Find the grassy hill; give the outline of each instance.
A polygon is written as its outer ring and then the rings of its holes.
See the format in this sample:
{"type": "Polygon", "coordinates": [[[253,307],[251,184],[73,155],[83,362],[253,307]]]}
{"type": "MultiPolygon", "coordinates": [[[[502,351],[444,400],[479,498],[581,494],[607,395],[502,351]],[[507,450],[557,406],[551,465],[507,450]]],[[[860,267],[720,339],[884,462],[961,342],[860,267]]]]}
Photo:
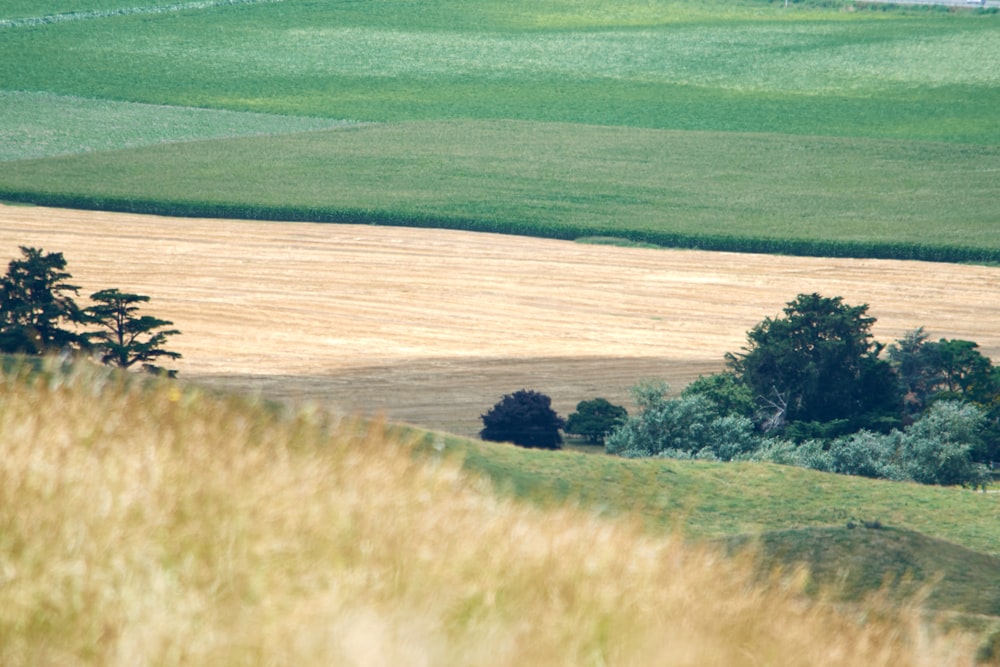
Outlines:
{"type": "MultiPolygon", "coordinates": [[[[146,3],[157,12],[135,13],[122,1],[76,5],[80,19],[24,24],[28,4],[11,2],[0,9],[0,110],[6,142],[0,197],[65,205],[230,216],[443,225],[563,237],[610,235],[670,245],[775,252],[995,261],[1000,255],[990,176],[998,170],[1000,135],[993,113],[1000,101],[997,16],[982,11],[871,10],[755,2],[662,1],[613,4],[597,0],[490,3],[479,0],[337,3],[296,0],[250,3],[146,3]],[[300,133],[346,120],[383,123],[346,132],[300,133]],[[208,143],[141,147],[211,137],[208,143]],[[81,156],[23,160],[84,151],[81,156]]],[[[66,3],[36,4],[36,16],[66,11],[66,3]]]]}
{"type": "MultiPolygon", "coordinates": [[[[596,517],[591,509],[557,505],[540,509],[501,495],[436,452],[429,435],[430,454],[414,458],[412,440],[370,424],[331,421],[314,408],[283,409],[174,382],[139,382],[84,365],[66,371],[8,372],[0,378],[0,659],[5,665],[60,664],[538,664],[660,664],[969,665],[976,640],[964,634],[945,636],[914,609],[875,600],[845,607],[803,599],[804,578],[758,579],[752,562],[640,527],[645,510],[624,511],[618,519],[596,517]]],[[[605,479],[603,487],[637,490],[647,463],[618,461],[621,479],[605,479]]],[[[527,475],[537,466],[532,452],[500,446],[478,453],[521,463],[527,475]]],[[[583,470],[603,457],[548,454],[549,460],[583,470]]],[[[982,556],[969,566],[988,577],[996,559],[982,556]]],[[[929,503],[939,503],[939,491],[928,489],[929,503]]],[[[477,466],[471,442],[467,466],[477,466]]],[[[927,538],[901,533],[916,544],[927,538]]]]}

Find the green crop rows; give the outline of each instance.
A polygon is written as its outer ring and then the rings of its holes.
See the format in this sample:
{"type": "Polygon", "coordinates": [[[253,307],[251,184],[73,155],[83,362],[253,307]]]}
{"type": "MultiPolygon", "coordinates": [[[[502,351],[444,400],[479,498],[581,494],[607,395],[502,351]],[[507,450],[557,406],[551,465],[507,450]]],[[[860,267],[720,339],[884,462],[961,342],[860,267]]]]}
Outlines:
{"type": "Polygon", "coordinates": [[[0,174],[0,198],[64,205],[235,216],[442,225],[562,237],[609,235],[662,244],[753,251],[925,258],[949,261],[1000,261],[1000,208],[993,203],[1000,144],[1000,17],[984,11],[873,10],[757,2],[662,2],[425,0],[354,3],[305,0],[262,2],[149,2],[135,6],[116,0],[51,2],[12,2],[0,7],[0,174]],[[343,120],[383,124],[302,136],[301,131],[335,127],[343,120]],[[25,20],[68,11],[90,18],[33,24],[25,20]],[[213,140],[154,148],[152,143],[213,140]]]}

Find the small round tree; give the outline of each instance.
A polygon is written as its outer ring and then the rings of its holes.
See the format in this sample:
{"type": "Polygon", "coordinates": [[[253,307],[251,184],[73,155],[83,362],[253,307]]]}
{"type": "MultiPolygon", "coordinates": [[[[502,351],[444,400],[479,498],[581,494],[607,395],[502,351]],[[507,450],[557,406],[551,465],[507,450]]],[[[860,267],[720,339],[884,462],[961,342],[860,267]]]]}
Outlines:
{"type": "Polygon", "coordinates": [[[561,449],[562,441],[560,431],[566,423],[551,407],[551,399],[543,393],[523,389],[505,396],[485,414],[481,416],[484,426],[480,433],[481,439],[498,442],[510,442],[525,447],[549,449],[561,449]]]}
{"type": "Polygon", "coordinates": [[[605,399],[599,397],[594,399],[579,402],[576,407],[576,412],[570,414],[567,420],[565,430],[568,433],[585,437],[590,442],[594,444],[603,444],[606,437],[627,418],[628,414],[625,408],[611,403],[605,399]]]}

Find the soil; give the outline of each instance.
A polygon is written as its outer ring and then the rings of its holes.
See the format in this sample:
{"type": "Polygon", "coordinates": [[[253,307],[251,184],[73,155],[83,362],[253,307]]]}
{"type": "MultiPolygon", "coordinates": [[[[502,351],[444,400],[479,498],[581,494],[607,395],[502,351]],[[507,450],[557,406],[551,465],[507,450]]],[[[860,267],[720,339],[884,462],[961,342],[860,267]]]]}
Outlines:
{"type": "Polygon", "coordinates": [[[677,391],[697,376],[723,369],[725,352],[739,352],[748,330],[766,317],[780,316],[782,307],[801,292],[843,297],[848,305],[869,304],[877,340],[888,343],[922,324],[933,337],[974,340],[992,359],[1000,355],[1000,268],[904,261],[807,258],[679,250],[624,248],[480,233],[389,227],[175,218],[20,206],[0,206],[0,257],[17,258],[21,244],[63,253],[84,306],[90,293],[111,287],[152,297],[142,312],[172,321],[182,333],[167,345],[184,356],[173,364],[182,379],[282,400],[312,401],[345,414],[384,415],[388,420],[473,436],[482,425],[478,417],[505,394],[525,387],[549,394],[561,415],[570,414],[578,401],[600,396],[629,407],[628,388],[643,379],[662,378],[677,391]]]}

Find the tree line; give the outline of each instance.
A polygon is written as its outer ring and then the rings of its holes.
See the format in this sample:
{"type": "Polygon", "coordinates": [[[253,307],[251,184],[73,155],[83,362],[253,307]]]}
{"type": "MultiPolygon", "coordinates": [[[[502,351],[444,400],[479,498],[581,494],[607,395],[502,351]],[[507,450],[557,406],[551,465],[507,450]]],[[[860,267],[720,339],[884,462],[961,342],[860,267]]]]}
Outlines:
{"type": "Polygon", "coordinates": [[[66,269],[67,261],[61,252],[46,252],[39,248],[20,246],[21,257],[10,261],[6,274],[0,278],[0,353],[36,356],[52,353],[92,354],[105,364],[125,368],[137,366],[152,373],[176,376],[176,371],[159,366],[163,361],[181,358],[180,354],[164,348],[169,337],[180,333],[170,321],[139,313],[140,306],[151,300],[148,296],[121,291],[115,288],[98,290],[90,295],[91,305],[81,308],[76,302],[80,288],[70,282],[72,276],[66,269]],[[94,329],[80,331],[84,326],[94,329]]]}
{"type": "Polygon", "coordinates": [[[744,348],[725,355],[726,371],[701,377],[671,399],[666,383],[650,381],[631,390],[639,412],[633,416],[601,399],[581,402],[567,421],[552,412],[547,396],[522,390],[506,397],[483,416],[482,438],[536,447],[560,447],[559,429],[604,444],[608,453],[629,457],[653,456],[723,460],[753,460],[795,464],[826,471],[935,484],[982,485],[989,479],[992,462],[1000,459],[1000,372],[971,340],[933,340],[921,326],[887,346],[874,340],[868,305],[850,306],[840,297],[828,298],[815,293],[799,295],[785,306],[782,316],[765,319],[748,332],[744,348]],[[538,420],[531,433],[547,435],[524,438],[518,421],[529,418],[538,420]],[[524,411],[526,402],[535,404],[534,411],[524,411]]]}

